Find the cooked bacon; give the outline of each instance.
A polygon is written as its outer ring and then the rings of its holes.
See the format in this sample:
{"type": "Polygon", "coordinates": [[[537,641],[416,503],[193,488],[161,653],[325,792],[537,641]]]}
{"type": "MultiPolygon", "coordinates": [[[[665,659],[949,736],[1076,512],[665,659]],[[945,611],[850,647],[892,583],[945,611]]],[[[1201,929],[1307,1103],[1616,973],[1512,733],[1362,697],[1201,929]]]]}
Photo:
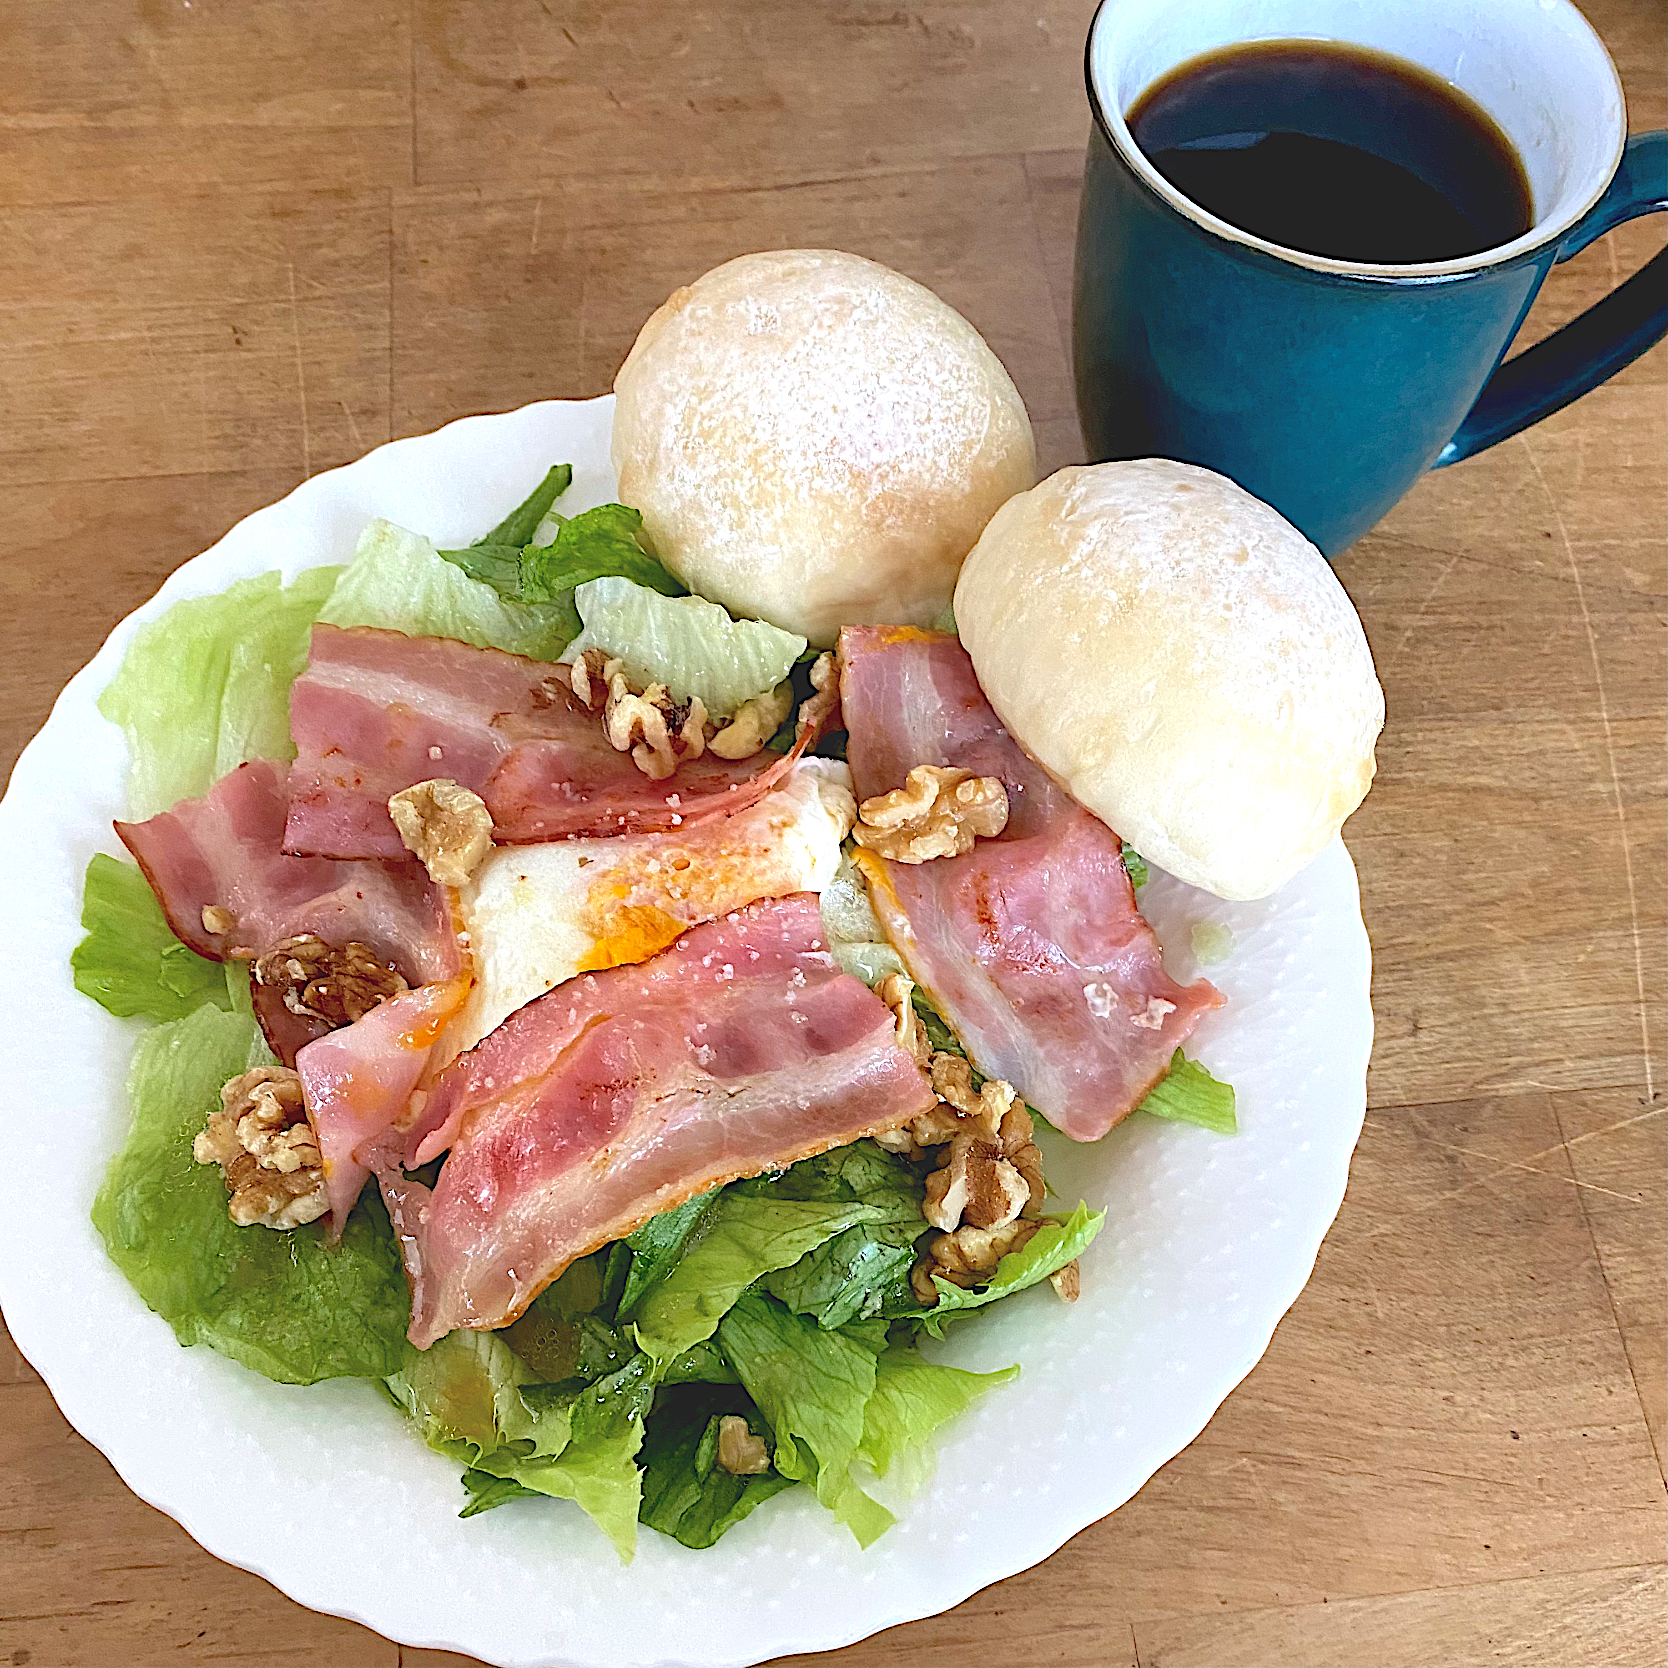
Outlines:
{"type": "Polygon", "coordinates": [[[1008,1082],[1065,1133],[1081,1142],[1097,1139],[1138,1105],[1204,1012],[1220,1005],[1222,996],[1205,980],[1183,988],[1165,974],[1159,944],[1137,908],[1117,835],[1080,806],[1017,746],[985,699],[968,657],[953,636],[902,628],[853,627],[840,633],[841,699],[848,731],[848,759],[860,801],[899,787],[916,764],[961,767],[1004,782],[1010,815],[1004,832],[959,856],[909,866],[860,852],[878,915],[912,975],[939,1007],[982,1072],[1008,1082]]]}
{"type": "MultiPolygon", "coordinates": [[[[459,969],[459,951],[443,898],[416,860],[407,855],[395,861],[342,861],[286,855],[282,848],[286,808],[282,765],[259,760],[239,767],[218,781],[203,800],[186,800],[141,824],[115,823],[115,830],[139,864],[177,937],[200,954],[215,960],[252,959],[288,937],[312,932],[332,946],[359,941],[395,965],[413,986],[451,978],[459,969]]],[[[276,1053],[291,1064],[298,1050],[326,1027],[287,1012],[278,993],[256,987],[256,1013],[276,1053]]]]}
{"type": "Polygon", "coordinates": [[[415,1296],[411,1340],[421,1348],[455,1327],[492,1328],[507,1323],[574,1259],[626,1234],[652,1216],[725,1181],[781,1168],[802,1158],[899,1125],[936,1104],[930,1085],[896,1038],[895,1017],[860,981],[840,972],[822,943],[818,899],[805,893],[755,905],[693,930],[648,962],[580,976],[524,1007],[436,1078],[405,1165],[451,1148],[431,1197],[385,1161],[391,1210],[397,1210],[415,1296]]]}
{"type": "Polygon", "coordinates": [[[404,1119],[440,1031],[463,1002],[469,981],[459,978],[410,990],[383,1002],[355,1022],[308,1043],[296,1056],[307,1112],[319,1143],[335,1236],[339,1236],[369,1171],[356,1154],[404,1119]]]}
{"type": "Polygon", "coordinates": [[[482,796],[493,816],[495,841],[512,844],[582,836],[664,831],[742,809],[775,786],[816,731],[807,725],[789,755],[764,752],[734,763],[709,754],[683,762],[672,776],[655,782],[607,741],[599,712],[586,709],[554,665],[440,638],[415,638],[372,628],[341,629],[320,625],[313,630],[310,664],[291,690],[291,729],[300,753],[291,770],[286,850],[345,858],[396,857],[405,851],[386,809],[390,796],[423,780],[449,777],[482,796]]]}

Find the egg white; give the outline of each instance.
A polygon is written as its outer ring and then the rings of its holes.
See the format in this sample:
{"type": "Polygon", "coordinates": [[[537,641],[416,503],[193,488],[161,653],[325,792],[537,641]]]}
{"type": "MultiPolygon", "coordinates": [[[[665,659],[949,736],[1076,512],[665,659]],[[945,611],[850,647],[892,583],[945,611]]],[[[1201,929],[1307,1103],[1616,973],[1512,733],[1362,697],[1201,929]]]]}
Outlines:
{"type": "Polygon", "coordinates": [[[840,760],[801,759],[778,788],[740,813],[684,831],[494,848],[457,898],[476,981],[466,1003],[437,1046],[436,1065],[472,1047],[514,1011],[582,971],[645,960],[692,926],[764,898],[824,889],[840,867],[841,843],[856,817],[849,770],[840,760]]]}

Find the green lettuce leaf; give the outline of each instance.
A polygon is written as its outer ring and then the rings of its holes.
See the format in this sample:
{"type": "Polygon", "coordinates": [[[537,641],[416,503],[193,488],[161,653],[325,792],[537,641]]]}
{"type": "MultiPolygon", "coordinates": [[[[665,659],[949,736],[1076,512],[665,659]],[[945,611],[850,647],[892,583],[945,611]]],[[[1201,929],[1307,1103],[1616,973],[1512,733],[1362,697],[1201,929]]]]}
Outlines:
{"type": "Polygon", "coordinates": [[[520,601],[520,576],[521,546],[484,544],[460,550],[438,550],[437,555],[460,569],[471,578],[489,586],[501,596],[513,602],[520,601]]]}
{"type": "Polygon", "coordinates": [[[556,1314],[550,1307],[535,1303],[516,1321],[502,1330],[501,1335],[541,1381],[577,1390],[604,1377],[621,1367],[636,1351],[629,1339],[593,1313],[569,1319],[556,1314]]]}
{"type": "MultiPolygon", "coordinates": [[[[520,565],[523,548],[533,541],[556,499],[566,492],[572,480],[572,466],[565,464],[553,466],[530,495],[499,524],[465,550],[438,550],[440,556],[513,601],[521,601],[520,565]]],[[[558,528],[563,518],[556,516],[553,521],[558,528]]]]}
{"type": "Polygon", "coordinates": [[[937,1306],[918,1317],[920,1324],[935,1337],[943,1337],[945,1326],[956,1314],[992,1303],[1040,1282],[1078,1256],[1091,1244],[1104,1223],[1106,1211],[1092,1212],[1081,1202],[1064,1224],[1049,1220],[1021,1249],[1002,1258],[989,1284],[969,1291],[933,1276],[940,1297],[937,1306]]]}
{"type": "Polygon", "coordinates": [[[914,1473],[904,1480],[912,1485],[924,1480],[929,1464],[928,1440],[942,1424],[964,1411],[987,1390],[1018,1377],[1018,1366],[982,1374],[930,1363],[912,1347],[893,1345],[878,1356],[875,1388],[865,1408],[863,1432],[858,1452],[878,1477],[885,1477],[901,1462],[914,1473]]]}
{"type": "Polygon", "coordinates": [[[795,1485],[775,1470],[744,1477],[735,1476],[713,1463],[718,1419],[730,1415],[746,1418],[753,1433],[771,1442],[771,1433],[751,1399],[738,1387],[695,1384],[660,1390],[648,1421],[641,1457],[643,1480],[639,1520],[694,1549],[705,1549],[770,1496],[795,1485]]]}
{"type": "Polygon", "coordinates": [[[180,1019],[206,1001],[227,1009],[233,1005],[222,965],[197,955],[175,937],[139,868],[101,853],[91,859],[85,877],[81,923],[87,934],[70,955],[75,987],[114,1014],[166,1021],[180,1019]]]}
{"type": "Polygon", "coordinates": [[[577,1502],[610,1539],[623,1561],[629,1562],[634,1553],[642,1480],[636,1459],[643,1441],[646,1417],[653,1398],[652,1363],[639,1353],[617,1371],[568,1400],[553,1386],[529,1387],[522,1396],[536,1408],[565,1409],[571,1428],[571,1440],[558,1456],[524,1456],[507,1448],[482,1458],[478,1468],[513,1481],[534,1492],[577,1502]]]}
{"type": "Polygon", "coordinates": [[[827,1330],[880,1315],[886,1298],[907,1275],[915,1259],[915,1244],[928,1225],[916,1215],[896,1222],[857,1225],[838,1234],[790,1267],[765,1276],[762,1288],[796,1312],[812,1316],[827,1330]]]}
{"type": "Polygon", "coordinates": [[[579,585],[573,596],[585,626],[566,651],[571,660],[593,647],[609,658],[620,658],[634,687],[663,682],[676,702],[698,697],[713,717],[728,716],[746,701],[776,688],[787,676],[806,646],[806,639],[757,620],[736,620],[720,605],[695,596],[671,597],[621,576],[606,576],[579,585]]]}
{"type": "Polygon", "coordinates": [[[497,1333],[460,1329],[442,1337],[424,1351],[408,1347],[398,1371],[385,1378],[386,1388],[432,1447],[473,1467],[504,1449],[523,1457],[552,1456],[561,1452],[570,1438],[570,1407],[564,1400],[536,1409],[523,1400],[522,1387],[537,1382],[534,1374],[497,1333]]]}
{"type": "Polygon", "coordinates": [[[724,1189],[689,1241],[680,1260],[660,1280],[648,1287],[638,1303],[635,1330],[639,1345],[658,1361],[666,1361],[711,1336],[720,1320],[745,1289],[771,1270],[789,1265],[843,1229],[877,1217],[877,1207],[855,1202],[831,1203],[750,1195],[734,1188],[724,1189]]]}
{"type": "Polygon", "coordinates": [[[1136,1110],[1162,1118],[1196,1124],[1216,1133],[1230,1135],[1237,1132],[1236,1099],[1233,1087],[1214,1078],[1205,1067],[1187,1057],[1178,1048],[1172,1058],[1168,1074],[1142,1100],[1136,1110]]]}
{"type": "Polygon", "coordinates": [[[399,1371],[385,1379],[386,1388],[432,1447],[467,1466],[463,1484],[471,1496],[463,1515],[484,1511],[527,1492],[577,1501],[628,1559],[634,1544],[639,1482],[635,1458],[652,1392],[647,1358],[639,1354],[593,1385],[577,1390],[536,1381],[531,1370],[497,1333],[460,1330],[444,1336],[424,1352],[408,1348],[399,1371]],[[493,1490],[486,1477],[506,1486],[493,1490]]]}
{"type": "Polygon", "coordinates": [[[924,1187],[912,1167],[868,1139],[798,1163],[776,1181],[737,1183],[737,1192],[757,1190],[771,1196],[862,1203],[874,1213],[868,1220],[841,1231],[787,1267],[765,1275],[762,1286],[790,1309],[814,1316],[826,1330],[878,1315],[888,1290],[908,1274],[917,1240],[928,1228],[922,1216],[924,1187]]]}
{"type": "Polygon", "coordinates": [[[891,1514],[863,1493],[850,1476],[863,1439],[866,1406],[876,1386],[876,1353],[842,1332],[826,1330],[766,1297],[749,1295],[736,1302],[719,1324],[718,1341],[774,1433],[776,1468],[783,1476],[811,1483],[820,1499],[865,1547],[895,1521],[891,1514]]]}
{"type": "Polygon", "coordinates": [[[504,598],[491,586],[441,556],[430,540],[377,518],[362,533],[353,562],[343,573],[318,617],[322,622],[342,627],[370,626],[416,635],[438,636],[545,660],[556,660],[578,625],[565,610],[531,606],[504,598]]]}
{"type": "MultiPolygon", "coordinates": [[[[640,512],[613,502],[593,508],[562,522],[551,544],[530,546],[523,551],[520,569],[521,595],[525,601],[558,605],[573,610],[572,594],[577,586],[605,576],[618,575],[667,596],[683,595],[685,589],[648,550],[642,540],[640,512]]],[[[573,615],[575,632],[579,624],[576,611],[573,615]]]]}
{"type": "Polygon", "coordinates": [[[1138,890],[1146,884],[1150,875],[1148,865],[1138,852],[1131,845],[1125,844],[1122,847],[1122,861],[1134,888],[1138,890]]]}
{"type": "Polygon", "coordinates": [[[663,1386],[685,1383],[732,1384],[740,1383],[736,1373],[717,1345],[708,1339],[693,1345],[676,1356],[657,1372],[658,1383],[663,1386]]]}
{"type": "Polygon", "coordinates": [[[468,1499],[458,1514],[460,1518],[469,1518],[518,1498],[539,1498],[536,1491],[528,1489],[510,1479],[494,1477],[490,1474],[471,1469],[464,1472],[462,1480],[468,1499]]]}
{"type": "Polygon", "coordinates": [[[99,712],[125,730],[130,749],[128,815],[140,821],[186,798],[201,797],[217,779],[250,758],[292,758],[288,718],[289,687],[307,662],[310,630],[341,569],[328,567],[305,570],[286,588],[276,571],[240,581],[218,595],[187,598],[137,629],[116,675],[98,700],[99,712]]]}
{"type": "Polygon", "coordinates": [[[518,549],[528,544],[558,498],[565,494],[571,484],[573,474],[572,465],[564,463],[552,466],[532,493],[495,527],[474,544],[476,548],[487,546],[508,546],[518,549]]]}
{"type": "Polygon", "coordinates": [[[618,1314],[623,1316],[631,1310],[648,1287],[667,1273],[681,1257],[688,1239],[720,1196],[717,1189],[693,1197],[673,1209],[661,1213],[628,1236],[624,1242],[633,1255],[618,1306],[618,1314]]]}
{"type": "Polygon", "coordinates": [[[925,1190],[908,1164],[867,1138],[800,1161],[779,1174],[742,1180],[732,1184],[730,1192],[743,1197],[837,1203],[855,1202],[872,1206],[879,1213],[870,1220],[898,1220],[907,1214],[908,1203],[919,1204],[925,1190]]]}
{"type": "Polygon", "coordinates": [[[350,1217],[339,1247],[327,1246],[323,1222],[283,1232],[231,1223],[220,1169],[194,1162],[191,1143],[216,1107],[223,1082],[251,1067],[273,1061],[250,1018],[205,1003],[185,1018],[157,1026],[139,1038],[127,1083],[133,1121],[93,1205],[92,1218],[114,1262],[184,1345],[203,1343],[282,1383],[309,1383],[332,1377],[381,1377],[396,1370],[408,1351],[409,1296],[396,1243],[375,1190],[368,1191],[350,1217]]]}

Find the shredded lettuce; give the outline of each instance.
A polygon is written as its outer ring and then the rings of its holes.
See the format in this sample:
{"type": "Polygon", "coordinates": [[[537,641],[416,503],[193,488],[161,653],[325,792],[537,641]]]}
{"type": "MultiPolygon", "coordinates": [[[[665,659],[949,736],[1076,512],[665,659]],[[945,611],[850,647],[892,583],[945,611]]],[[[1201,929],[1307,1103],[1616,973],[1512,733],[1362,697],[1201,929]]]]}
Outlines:
{"type": "Polygon", "coordinates": [[[416,635],[437,636],[544,660],[556,660],[577,625],[565,611],[507,600],[497,589],[442,557],[429,539],[377,518],[361,534],[353,563],[344,571],[318,617],[324,623],[342,627],[370,626],[416,635]]]}
{"type": "Polygon", "coordinates": [[[866,1407],[876,1387],[876,1352],[848,1332],[823,1330],[814,1320],[795,1314],[766,1296],[742,1296],[719,1323],[719,1343],[775,1434],[774,1465],[781,1475],[810,1483],[819,1497],[866,1547],[895,1521],[891,1513],[867,1496],[852,1479],[851,1468],[863,1441],[866,1407]]]}
{"type": "Polygon", "coordinates": [[[1206,1068],[1176,1049],[1168,1073],[1144,1098],[1137,1111],[1174,1121],[1193,1123],[1219,1134],[1230,1135],[1237,1132],[1236,1097],[1231,1086],[1214,1078],[1206,1068]]]}
{"type": "Polygon", "coordinates": [[[940,1295],[937,1305],[919,1316],[919,1323],[934,1336],[942,1338],[947,1323],[959,1313],[992,1303],[1036,1284],[1081,1255],[1098,1234],[1105,1220],[1106,1211],[1092,1212],[1081,1202],[1064,1223],[1047,1220],[1022,1248],[1002,1258],[989,1284],[968,1291],[934,1275],[934,1283],[940,1295]]]}
{"type": "Polygon", "coordinates": [[[785,679],[806,647],[806,639],[757,620],[736,620],[720,605],[695,596],[669,597],[623,576],[606,576],[580,584],[573,596],[585,626],[565,652],[573,660],[589,649],[599,649],[607,658],[621,658],[628,678],[638,687],[663,682],[676,702],[698,697],[713,717],[728,716],[749,699],[772,690],[785,679]]]}
{"type": "Polygon", "coordinates": [[[250,758],[292,758],[288,718],[289,687],[307,662],[310,629],[341,570],[328,566],[304,571],[286,588],[276,571],[240,581],[220,594],[185,599],[137,629],[117,674],[98,699],[99,712],[125,730],[130,748],[128,815],[141,821],[186,798],[200,797],[223,775],[250,758]]]}
{"type": "Polygon", "coordinates": [[[772,1444],[773,1436],[752,1400],[739,1386],[693,1384],[660,1390],[649,1418],[641,1457],[643,1480],[639,1520],[696,1550],[708,1547],[765,1500],[794,1484],[774,1470],[747,1476],[735,1476],[716,1465],[717,1425],[722,1416],[744,1417],[755,1435],[772,1444]]]}
{"type": "Polygon", "coordinates": [[[339,1246],[327,1246],[322,1222],[283,1232],[231,1222],[221,1170],[194,1162],[191,1143],[219,1102],[222,1083],[253,1066],[273,1062],[255,1023],[206,1003],[184,1018],[157,1026],[139,1039],[127,1084],[133,1119],[126,1140],[112,1160],[91,1212],[114,1261],[150,1307],[172,1326],[182,1345],[205,1344],[282,1383],[309,1383],[332,1377],[382,1377],[398,1368],[406,1352],[409,1297],[398,1251],[382,1205],[371,1190],[352,1213],[339,1246]]]}
{"type": "Polygon", "coordinates": [[[75,987],[118,1017],[138,1016],[159,1021],[179,1020],[206,1001],[228,1009],[234,1004],[222,966],[196,954],[175,937],[139,868],[101,853],[91,859],[85,877],[81,922],[86,934],[70,956],[75,987]]]}

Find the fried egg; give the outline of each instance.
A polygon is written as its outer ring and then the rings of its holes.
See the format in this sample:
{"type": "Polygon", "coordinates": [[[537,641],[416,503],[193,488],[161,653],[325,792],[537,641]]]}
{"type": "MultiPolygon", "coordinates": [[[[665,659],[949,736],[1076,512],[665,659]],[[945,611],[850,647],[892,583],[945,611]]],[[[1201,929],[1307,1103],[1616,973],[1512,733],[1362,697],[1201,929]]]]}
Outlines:
{"type": "Polygon", "coordinates": [[[476,982],[463,1009],[439,1043],[435,1066],[473,1046],[518,1008],[579,973],[644,961],[673,943],[688,927],[723,916],[755,900],[805,891],[821,892],[839,868],[842,841],[856,818],[848,768],[839,760],[801,759],[779,787],[740,813],[675,832],[495,847],[457,897],[476,982]]]}

